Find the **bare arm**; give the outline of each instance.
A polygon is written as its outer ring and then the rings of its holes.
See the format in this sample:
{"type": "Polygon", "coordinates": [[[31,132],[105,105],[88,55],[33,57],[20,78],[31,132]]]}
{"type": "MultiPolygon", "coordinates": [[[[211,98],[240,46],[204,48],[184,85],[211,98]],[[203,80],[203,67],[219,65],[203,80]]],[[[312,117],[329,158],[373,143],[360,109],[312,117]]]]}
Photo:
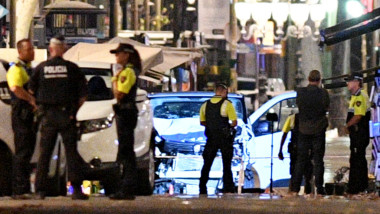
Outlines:
{"type": "Polygon", "coordinates": [[[345,126],[345,131],[348,135],[349,131],[349,127],[353,126],[359,123],[359,122],[362,117],[362,115],[354,115],[347,123],[346,128],[345,126]]]}
{"type": "Polygon", "coordinates": [[[237,120],[233,120],[231,124],[229,125],[232,127],[236,127],[237,125],[237,120]]]}
{"type": "Polygon", "coordinates": [[[282,149],[284,144],[287,137],[287,134],[289,133],[285,132],[284,132],[281,139],[280,147],[278,156],[280,160],[283,160],[284,159],[282,149]]]}
{"type": "Polygon", "coordinates": [[[18,98],[26,101],[32,105],[35,110],[37,108],[35,100],[35,98],[23,88],[18,86],[13,86],[9,88],[18,98]]]}

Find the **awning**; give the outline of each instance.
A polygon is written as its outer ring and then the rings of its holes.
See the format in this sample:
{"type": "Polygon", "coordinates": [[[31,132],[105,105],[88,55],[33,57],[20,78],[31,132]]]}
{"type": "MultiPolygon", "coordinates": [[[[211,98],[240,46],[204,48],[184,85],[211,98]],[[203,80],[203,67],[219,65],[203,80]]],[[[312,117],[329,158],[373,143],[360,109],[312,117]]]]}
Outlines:
{"type": "MultiPolygon", "coordinates": [[[[197,58],[202,58],[203,54],[202,50],[197,48],[176,48],[162,47],[163,51],[164,59],[162,63],[151,68],[151,70],[166,74],[170,71],[170,69],[174,68],[184,63],[190,62],[197,58]]],[[[156,46],[154,47],[158,47],[160,46],[156,46]]]]}
{"type": "MultiPolygon", "coordinates": [[[[65,60],[77,61],[92,62],[115,63],[115,55],[110,53],[110,50],[115,49],[120,43],[115,43],[111,44],[107,43],[99,44],[79,43],[70,48],[64,55],[65,60]]],[[[142,46],[134,45],[135,49],[139,52],[141,60],[142,60],[142,65],[143,69],[142,74],[148,69],[159,64],[163,62],[163,54],[161,48],[156,47],[142,46]]]]}
{"type": "Polygon", "coordinates": [[[156,83],[154,84],[159,85],[161,82],[161,80],[148,76],[142,75],[141,75],[137,78],[148,81],[149,82],[156,83]]]}
{"type": "MultiPolygon", "coordinates": [[[[150,47],[146,45],[137,41],[133,40],[129,38],[115,37],[113,38],[107,42],[106,43],[112,44],[117,43],[117,44],[122,43],[131,44],[129,45],[137,46],[141,46],[150,47]]],[[[159,46],[158,48],[160,48],[159,46]]]]}

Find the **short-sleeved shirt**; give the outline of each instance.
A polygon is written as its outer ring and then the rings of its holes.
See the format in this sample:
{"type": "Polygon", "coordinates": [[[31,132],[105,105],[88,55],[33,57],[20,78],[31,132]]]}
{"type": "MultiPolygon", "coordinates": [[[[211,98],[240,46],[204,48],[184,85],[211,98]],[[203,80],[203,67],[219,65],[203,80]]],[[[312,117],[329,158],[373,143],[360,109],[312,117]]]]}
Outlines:
{"type": "Polygon", "coordinates": [[[286,120],[282,130],[283,133],[287,133],[294,128],[295,124],[295,114],[291,114],[293,115],[289,115],[286,120]]]}
{"type": "Polygon", "coordinates": [[[117,79],[117,90],[123,93],[128,94],[133,86],[136,82],[136,75],[132,65],[130,64],[128,64],[120,73],[117,79]]]}
{"type": "Polygon", "coordinates": [[[352,95],[350,100],[348,112],[354,113],[354,115],[358,115],[365,116],[367,111],[371,110],[370,109],[370,105],[368,95],[365,91],[360,89],[355,95],[352,95]]]}
{"type": "MultiPolygon", "coordinates": [[[[228,117],[228,119],[232,121],[237,120],[237,115],[235,109],[233,105],[229,100],[225,100],[222,105],[220,111],[221,116],[224,117],[228,117]]],[[[204,103],[203,103],[200,109],[200,120],[201,122],[205,122],[206,120],[206,108],[207,102],[206,102],[204,103]]],[[[210,99],[211,103],[217,103],[223,98],[220,96],[215,96],[210,99]]]]}
{"type": "Polygon", "coordinates": [[[15,64],[10,67],[6,75],[7,80],[9,88],[10,87],[15,87],[13,86],[23,87],[29,80],[29,76],[25,68],[25,67],[29,67],[31,66],[30,63],[26,64],[22,61],[20,60],[16,62],[15,63],[15,64]]]}

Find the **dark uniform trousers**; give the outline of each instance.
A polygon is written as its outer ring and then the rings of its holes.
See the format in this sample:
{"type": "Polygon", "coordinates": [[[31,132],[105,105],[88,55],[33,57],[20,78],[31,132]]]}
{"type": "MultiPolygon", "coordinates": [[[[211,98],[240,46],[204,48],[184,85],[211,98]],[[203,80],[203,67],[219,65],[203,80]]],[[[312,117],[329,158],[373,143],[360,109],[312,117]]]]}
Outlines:
{"type": "MultiPolygon", "coordinates": [[[[288,151],[290,155],[290,170],[291,178],[289,188],[291,191],[292,187],[292,180],[294,179],[295,173],[295,169],[296,167],[298,150],[297,145],[299,133],[299,115],[295,113],[295,122],[294,127],[291,131],[291,139],[288,145],[288,151]]],[[[313,167],[311,161],[311,157],[308,157],[305,168],[304,175],[305,187],[305,191],[303,191],[307,194],[310,194],[312,190],[312,184],[311,186],[312,176],[312,169],[313,167]]]]}
{"type": "Polygon", "coordinates": [[[137,183],[137,175],[136,156],[134,150],[134,130],[137,124],[137,114],[138,112],[137,107],[130,109],[121,109],[116,112],[116,116],[117,130],[119,145],[117,157],[117,161],[123,165],[123,171],[121,183],[120,187],[122,192],[126,194],[135,194],[135,187],[137,183]]]}
{"type": "Polygon", "coordinates": [[[307,135],[299,133],[297,145],[297,155],[296,168],[294,172],[294,176],[292,179],[292,191],[297,193],[300,189],[300,187],[302,180],[302,178],[305,174],[305,178],[309,167],[310,158],[312,160],[313,168],[313,173],[315,177],[315,184],[318,190],[323,191],[323,187],[324,179],[323,181],[324,171],[324,163],[323,159],[325,151],[325,129],[321,132],[313,135],[307,135]]]}
{"type": "Polygon", "coordinates": [[[12,128],[14,133],[15,153],[13,160],[13,193],[17,195],[31,192],[30,185],[30,161],[34,151],[36,139],[36,133],[32,126],[34,126],[33,119],[34,115],[30,107],[27,103],[23,104],[19,102],[14,102],[16,103],[12,103],[12,128]]]}
{"type": "Polygon", "coordinates": [[[366,149],[369,144],[369,129],[367,125],[370,117],[370,113],[368,111],[365,117],[366,124],[359,127],[358,126],[358,130],[354,130],[354,128],[350,129],[350,135],[349,133],[350,141],[350,150],[351,152],[349,161],[350,163],[350,167],[348,188],[348,192],[354,194],[365,191],[368,186],[368,170],[366,156],[365,158],[366,153],[366,149]]]}
{"type": "Polygon", "coordinates": [[[41,133],[40,146],[41,151],[37,167],[36,184],[36,190],[40,192],[46,192],[46,183],[48,175],[49,165],[53,150],[56,144],[57,136],[59,132],[61,134],[63,143],[65,147],[65,152],[67,160],[68,170],[68,178],[74,187],[79,188],[87,169],[84,161],[79,154],[77,150],[77,128],[74,119],[70,119],[70,109],[65,107],[57,106],[43,106],[40,130],[41,133]]]}
{"type": "Polygon", "coordinates": [[[231,168],[231,164],[233,156],[233,142],[231,139],[223,137],[226,134],[215,132],[207,132],[207,142],[204,150],[202,155],[204,160],[204,164],[201,172],[200,183],[199,185],[201,194],[206,193],[207,191],[206,185],[209,178],[209,173],[211,169],[212,164],[217,153],[218,149],[220,149],[222,154],[223,168],[223,174],[224,192],[234,192],[234,186],[231,168]]]}

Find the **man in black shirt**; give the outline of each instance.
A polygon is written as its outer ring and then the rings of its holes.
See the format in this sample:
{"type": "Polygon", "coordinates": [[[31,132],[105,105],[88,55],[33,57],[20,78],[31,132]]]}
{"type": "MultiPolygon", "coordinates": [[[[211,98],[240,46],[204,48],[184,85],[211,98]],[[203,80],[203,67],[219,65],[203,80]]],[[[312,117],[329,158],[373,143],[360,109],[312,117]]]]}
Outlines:
{"type": "Polygon", "coordinates": [[[84,195],[81,190],[81,185],[83,178],[83,173],[85,173],[88,167],[77,151],[77,138],[76,115],[77,111],[86,99],[87,91],[86,81],[85,77],[77,65],[62,58],[65,51],[64,37],[51,38],[49,49],[52,58],[39,64],[36,68],[32,76],[30,83],[30,90],[36,97],[36,101],[39,106],[39,110],[42,114],[40,132],[41,132],[40,147],[41,152],[38,162],[36,180],[36,188],[38,199],[44,199],[47,189],[46,183],[48,174],[49,165],[49,161],[56,143],[57,134],[60,133],[64,143],[68,166],[69,180],[71,181],[74,191],[72,198],[81,200],[88,199],[88,196],[84,195]]]}
{"type": "Polygon", "coordinates": [[[295,193],[299,192],[302,179],[302,176],[305,175],[305,167],[308,161],[312,158],[313,168],[313,173],[315,177],[315,184],[317,188],[317,194],[321,195],[325,195],[325,191],[323,186],[324,182],[323,178],[324,174],[324,164],[323,159],[325,152],[325,132],[328,125],[328,121],[326,115],[330,102],[328,92],[324,89],[320,88],[321,77],[320,72],[316,70],[312,70],[310,73],[308,78],[309,82],[308,86],[297,90],[297,97],[296,102],[299,109],[299,135],[297,145],[298,151],[294,179],[292,179],[292,186],[291,191],[295,193]]]}

